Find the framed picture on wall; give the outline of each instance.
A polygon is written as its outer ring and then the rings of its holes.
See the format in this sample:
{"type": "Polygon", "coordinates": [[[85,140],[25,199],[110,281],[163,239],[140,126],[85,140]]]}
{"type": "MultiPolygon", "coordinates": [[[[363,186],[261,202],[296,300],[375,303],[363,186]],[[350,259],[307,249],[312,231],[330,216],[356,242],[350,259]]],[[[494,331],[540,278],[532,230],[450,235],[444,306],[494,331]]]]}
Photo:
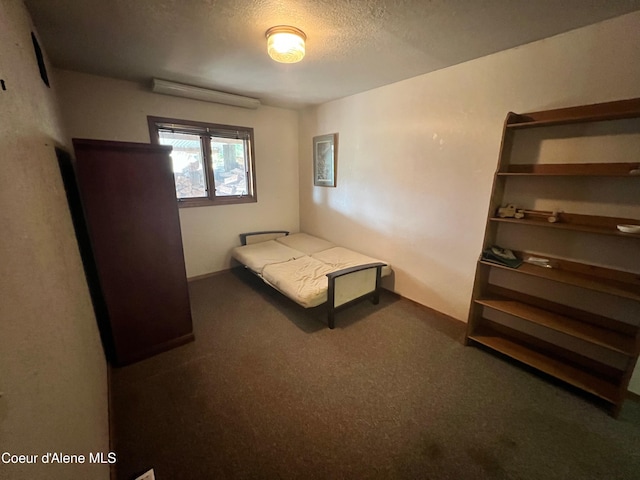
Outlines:
{"type": "Polygon", "coordinates": [[[320,186],[336,187],[337,142],[338,133],[313,137],[313,162],[314,186],[320,186]]]}

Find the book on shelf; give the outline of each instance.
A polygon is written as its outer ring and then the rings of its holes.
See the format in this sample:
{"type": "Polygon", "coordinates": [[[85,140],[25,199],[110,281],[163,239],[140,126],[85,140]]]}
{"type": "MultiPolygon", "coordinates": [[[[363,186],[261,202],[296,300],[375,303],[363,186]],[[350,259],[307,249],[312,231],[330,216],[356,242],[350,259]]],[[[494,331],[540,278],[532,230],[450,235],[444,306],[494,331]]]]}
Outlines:
{"type": "Polygon", "coordinates": [[[492,246],[483,250],[481,257],[483,261],[494,263],[512,268],[518,268],[523,262],[521,259],[517,258],[511,250],[496,246],[492,246]]]}

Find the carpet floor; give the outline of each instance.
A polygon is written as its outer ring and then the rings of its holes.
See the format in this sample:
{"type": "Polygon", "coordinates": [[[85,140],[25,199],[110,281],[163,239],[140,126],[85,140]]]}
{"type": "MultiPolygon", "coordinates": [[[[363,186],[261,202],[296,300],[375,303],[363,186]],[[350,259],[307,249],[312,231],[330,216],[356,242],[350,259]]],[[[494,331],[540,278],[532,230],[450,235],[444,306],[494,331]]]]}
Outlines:
{"type": "Polygon", "coordinates": [[[640,479],[640,404],[627,400],[618,419],[613,419],[597,400],[490,352],[463,345],[464,325],[386,291],[379,305],[364,302],[336,315],[336,329],[328,330],[322,308],[304,310],[241,269],[189,283],[196,341],[149,359],[110,372],[112,439],[118,458],[114,477],[129,480],[152,467],[158,480],[199,479],[547,479],[640,479]]]}

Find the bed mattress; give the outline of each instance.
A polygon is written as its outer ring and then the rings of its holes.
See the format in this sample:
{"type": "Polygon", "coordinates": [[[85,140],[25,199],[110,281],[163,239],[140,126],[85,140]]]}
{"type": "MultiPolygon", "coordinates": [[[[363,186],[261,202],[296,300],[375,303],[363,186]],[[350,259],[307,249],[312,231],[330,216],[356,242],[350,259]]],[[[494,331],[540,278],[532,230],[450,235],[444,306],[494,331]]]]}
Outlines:
{"type": "Polygon", "coordinates": [[[264,280],[292,300],[306,308],[318,306],[327,301],[328,280],[326,275],[336,270],[328,265],[309,256],[304,256],[290,261],[266,265],[261,273],[264,280]]]}
{"type": "Polygon", "coordinates": [[[312,257],[332,267],[333,271],[341,270],[341,269],[373,263],[385,263],[386,265],[382,269],[381,275],[384,276],[391,274],[391,269],[387,262],[353,251],[343,247],[334,247],[313,254],[312,257]]]}
{"type": "Polygon", "coordinates": [[[285,262],[305,256],[305,253],[294,249],[275,240],[269,240],[269,241],[236,247],[232,251],[232,256],[241,263],[249,268],[257,274],[262,274],[264,266],[271,264],[285,262]]]}
{"type": "Polygon", "coordinates": [[[335,247],[335,244],[321,238],[304,233],[297,233],[279,237],[276,241],[299,251],[303,252],[307,255],[311,255],[330,248],[335,247]]]}
{"type": "Polygon", "coordinates": [[[334,244],[326,240],[303,233],[297,233],[271,240],[237,247],[232,250],[232,256],[241,263],[262,277],[264,281],[297,303],[307,308],[317,306],[327,301],[328,282],[327,274],[348,268],[374,263],[385,263],[380,275],[385,276],[391,273],[391,267],[385,262],[334,244]]]}

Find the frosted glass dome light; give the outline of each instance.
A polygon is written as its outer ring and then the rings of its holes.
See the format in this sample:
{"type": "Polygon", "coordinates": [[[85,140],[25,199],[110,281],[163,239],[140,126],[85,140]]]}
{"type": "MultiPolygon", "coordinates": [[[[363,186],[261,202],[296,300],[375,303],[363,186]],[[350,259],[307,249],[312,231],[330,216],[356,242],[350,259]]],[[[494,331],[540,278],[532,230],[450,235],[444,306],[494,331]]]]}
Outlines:
{"type": "Polygon", "coordinates": [[[300,30],[294,27],[288,26],[275,26],[266,31],[267,45],[267,50],[270,57],[277,62],[286,63],[295,63],[300,61],[305,55],[305,45],[306,35],[300,30]]]}

